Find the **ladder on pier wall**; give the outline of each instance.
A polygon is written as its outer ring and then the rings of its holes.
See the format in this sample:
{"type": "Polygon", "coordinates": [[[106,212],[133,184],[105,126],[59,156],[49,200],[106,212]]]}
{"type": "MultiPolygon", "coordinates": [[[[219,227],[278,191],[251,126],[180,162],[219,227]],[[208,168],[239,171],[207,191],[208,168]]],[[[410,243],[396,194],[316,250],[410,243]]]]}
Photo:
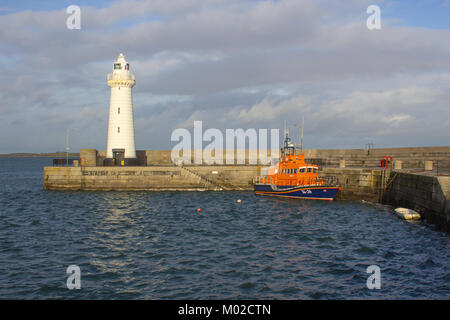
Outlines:
{"type": "Polygon", "coordinates": [[[397,172],[393,172],[389,170],[383,169],[382,171],[381,169],[380,181],[379,198],[379,202],[382,203],[387,189],[393,182],[398,173],[397,172]]]}
{"type": "Polygon", "coordinates": [[[196,177],[198,179],[207,185],[209,185],[213,186],[215,191],[232,190],[242,190],[242,188],[237,187],[230,184],[229,186],[222,184],[219,183],[205,177],[183,166],[180,166],[180,168],[192,176],[196,177]]]}

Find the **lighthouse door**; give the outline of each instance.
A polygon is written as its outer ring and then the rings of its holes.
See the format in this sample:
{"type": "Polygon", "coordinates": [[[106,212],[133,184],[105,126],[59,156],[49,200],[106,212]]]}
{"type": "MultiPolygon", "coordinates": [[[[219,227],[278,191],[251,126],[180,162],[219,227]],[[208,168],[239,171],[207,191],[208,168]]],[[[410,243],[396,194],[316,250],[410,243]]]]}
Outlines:
{"type": "Polygon", "coordinates": [[[119,166],[124,165],[124,154],[125,150],[123,149],[113,149],[112,151],[113,155],[114,163],[115,166],[119,166]]]}

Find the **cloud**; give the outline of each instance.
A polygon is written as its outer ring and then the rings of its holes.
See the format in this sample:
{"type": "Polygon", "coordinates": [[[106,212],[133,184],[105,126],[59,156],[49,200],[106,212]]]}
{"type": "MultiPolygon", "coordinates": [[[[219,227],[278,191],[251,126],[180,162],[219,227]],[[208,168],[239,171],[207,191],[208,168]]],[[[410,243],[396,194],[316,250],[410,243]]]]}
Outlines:
{"type": "Polygon", "coordinates": [[[429,86],[425,87],[409,86],[411,87],[387,88],[381,91],[366,91],[350,92],[342,97],[332,95],[323,100],[323,96],[309,96],[301,95],[286,99],[274,101],[265,98],[260,102],[250,107],[236,107],[227,114],[226,121],[233,121],[241,124],[272,123],[278,123],[280,127],[283,120],[287,120],[291,127],[301,124],[301,118],[305,117],[305,130],[306,136],[313,141],[316,146],[326,147],[330,140],[335,140],[340,147],[362,147],[366,142],[375,141],[377,145],[396,146],[406,137],[402,144],[409,146],[411,141],[427,141],[426,137],[433,137],[433,142],[428,144],[445,144],[450,132],[450,127],[444,125],[436,118],[436,114],[448,113],[447,101],[450,97],[449,90],[443,90],[429,86]],[[401,136],[400,140],[392,139],[393,135],[396,139],[401,136]]]}
{"type": "MultiPolygon", "coordinates": [[[[369,138],[380,145],[447,144],[450,114],[448,108],[450,73],[450,31],[397,25],[395,19],[383,19],[383,30],[369,31],[366,27],[366,8],[372,2],[356,0],[341,2],[302,0],[260,1],[242,0],[175,0],[131,1],[119,0],[100,8],[89,6],[81,6],[81,30],[67,30],[66,25],[67,14],[64,7],[46,11],[3,11],[0,20],[0,134],[9,138],[0,141],[0,152],[27,151],[52,151],[68,125],[73,128],[73,148],[93,147],[105,149],[109,93],[105,77],[111,70],[113,60],[121,51],[125,54],[137,79],[134,91],[137,148],[170,148],[170,133],[175,128],[192,126],[194,120],[204,120],[204,127],[231,128],[259,128],[282,127],[285,119],[297,124],[305,116],[311,147],[348,147],[364,145],[369,138]]],[[[385,10],[394,10],[386,0],[379,3],[385,10]]]]}

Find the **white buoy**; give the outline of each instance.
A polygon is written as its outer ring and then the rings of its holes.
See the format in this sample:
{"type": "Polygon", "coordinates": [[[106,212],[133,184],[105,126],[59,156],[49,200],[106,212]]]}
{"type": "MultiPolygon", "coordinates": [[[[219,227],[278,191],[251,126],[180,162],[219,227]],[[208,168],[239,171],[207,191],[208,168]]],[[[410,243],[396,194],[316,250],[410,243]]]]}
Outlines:
{"type": "MultiPolygon", "coordinates": [[[[107,75],[107,85],[111,88],[107,146],[106,159],[119,159],[120,161],[128,159],[136,159],[134,128],[132,98],[132,89],[135,84],[135,77],[130,72],[129,64],[125,59],[123,54],[120,54],[114,63],[113,68],[113,73],[107,75]]],[[[121,163],[115,163],[117,166],[121,163]]]]}
{"type": "Polygon", "coordinates": [[[398,208],[394,210],[398,217],[399,217],[405,220],[419,220],[421,217],[419,213],[411,209],[405,208],[398,208]]]}

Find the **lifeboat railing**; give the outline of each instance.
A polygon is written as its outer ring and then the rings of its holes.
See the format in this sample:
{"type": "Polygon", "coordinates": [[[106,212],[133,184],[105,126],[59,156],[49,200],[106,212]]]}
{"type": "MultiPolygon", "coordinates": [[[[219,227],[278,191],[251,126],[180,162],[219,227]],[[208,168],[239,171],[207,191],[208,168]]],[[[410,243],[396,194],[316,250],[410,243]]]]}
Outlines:
{"type": "MultiPolygon", "coordinates": [[[[316,178],[304,179],[300,185],[309,186],[324,186],[322,185],[334,186],[338,185],[339,182],[337,176],[320,176],[316,178]]],[[[268,184],[274,184],[274,182],[270,178],[268,182],[267,180],[268,176],[258,176],[254,178],[253,179],[253,184],[263,183],[263,181],[268,184]]]]}

